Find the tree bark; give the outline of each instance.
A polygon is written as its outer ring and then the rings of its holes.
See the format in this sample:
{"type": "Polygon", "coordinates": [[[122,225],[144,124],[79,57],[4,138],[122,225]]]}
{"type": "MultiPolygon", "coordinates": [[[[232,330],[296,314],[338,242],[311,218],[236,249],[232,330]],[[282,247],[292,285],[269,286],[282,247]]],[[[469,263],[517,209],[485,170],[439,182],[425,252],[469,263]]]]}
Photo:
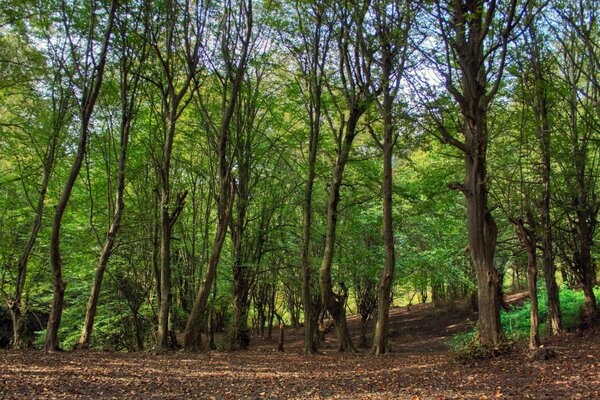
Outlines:
{"type": "Polygon", "coordinates": [[[527,32],[531,40],[529,51],[530,62],[534,78],[534,89],[535,98],[533,104],[533,109],[535,117],[537,135],[540,144],[542,167],[541,177],[542,181],[542,199],[540,207],[541,218],[543,271],[546,289],[548,308],[548,315],[547,330],[549,334],[555,335],[561,332],[561,316],[558,287],[556,281],[556,268],[553,255],[552,225],[550,213],[552,188],[551,183],[551,132],[548,111],[548,105],[547,74],[541,60],[539,48],[541,44],[538,37],[535,23],[531,23],[527,32]]]}
{"type": "Polygon", "coordinates": [[[62,279],[62,261],[60,251],[60,232],[62,225],[62,219],[70,198],[71,193],[80,171],[86,150],[89,133],[89,124],[102,83],[112,30],[118,2],[113,0],[111,4],[111,8],[109,13],[103,41],[97,64],[92,69],[91,81],[86,84],[83,91],[83,97],[81,101],[81,124],[76,154],[67,181],[57,204],[52,226],[52,231],[50,241],[50,262],[52,267],[53,285],[53,298],[50,310],[45,343],[45,351],[55,351],[60,350],[58,334],[62,315],[65,285],[62,279]]]}
{"type": "MultiPolygon", "coordinates": [[[[121,222],[125,205],[124,199],[127,155],[129,143],[129,138],[134,110],[137,85],[139,81],[139,75],[135,75],[132,81],[130,71],[133,58],[127,48],[124,30],[121,34],[122,46],[121,51],[120,70],[121,86],[120,90],[121,104],[120,137],[120,150],[117,168],[116,208],[102,248],[86,308],[85,318],[78,344],[78,348],[87,349],[90,345],[98,301],[104,274],[115,245],[116,237],[121,226],[121,222]]],[[[139,345],[139,324],[136,317],[135,321],[136,337],[139,345]]]]}
{"type": "Polygon", "coordinates": [[[497,227],[488,205],[486,158],[488,140],[487,113],[489,105],[498,91],[504,70],[508,41],[515,24],[518,1],[512,0],[508,3],[503,16],[496,18],[498,12],[495,2],[487,5],[483,0],[472,0],[464,1],[454,0],[447,6],[436,0],[439,22],[442,27],[441,34],[446,46],[446,61],[453,63],[446,66],[447,70],[441,72],[444,76],[447,89],[459,106],[463,121],[462,132],[464,143],[457,139],[444,125],[442,118],[436,121],[443,142],[450,144],[464,153],[466,170],[464,183],[451,185],[464,193],[467,205],[467,221],[468,241],[472,262],[477,274],[479,316],[478,320],[479,342],[485,346],[495,346],[500,342],[502,335],[500,320],[499,276],[494,264],[497,235],[497,227]],[[497,57],[498,70],[494,72],[487,67],[493,56],[497,57]],[[500,18],[503,25],[493,26],[500,18]],[[494,46],[498,51],[489,51],[490,46],[494,46]],[[458,82],[455,73],[460,77],[458,82]]]}
{"type": "MultiPolygon", "coordinates": [[[[251,46],[251,41],[253,25],[252,1],[245,1],[239,6],[240,18],[245,22],[239,25],[235,33],[223,32],[223,45],[221,49],[224,53],[224,58],[230,61],[226,64],[226,73],[227,77],[223,92],[222,115],[217,134],[217,152],[219,159],[219,188],[217,226],[213,246],[205,275],[200,285],[191,311],[187,321],[184,336],[184,351],[193,352],[198,350],[198,337],[201,326],[201,318],[205,310],[212,283],[216,276],[216,272],[231,216],[234,195],[231,174],[232,163],[228,159],[229,129],[235,110],[248,61],[248,53],[251,46]],[[226,45],[227,37],[232,34],[236,34],[242,36],[239,60],[236,65],[231,64],[232,56],[231,51],[226,45]],[[229,90],[229,98],[226,97],[229,90]]],[[[224,19],[232,18],[231,9],[225,9],[224,19]]]]}
{"type": "Polygon", "coordinates": [[[528,263],[527,276],[530,301],[530,329],[529,348],[533,350],[540,346],[538,301],[537,296],[537,266],[536,249],[537,243],[535,221],[530,211],[527,211],[527,219],[529,228],[526,228],[525,223],[522,218],[517,221],[517,225],[519,237],[528,255],[528,263]]]}
{"type": "Polygon", "coordinates": [[[346,315],[345,306],[346,294],[334,294],[331,273],[335,246],[338,211],[338,206],[340,198],[340,188],[342,183],[344,170],[346,166],[353,141],[356,135],[356,130],[359,118],[365,112],[364,107],[351,110],[342,142],[340,145],[329,190],[327,209],[327,224],[324,251],[319,274],[319,281],[322,301],[325,307],[332,317],[335,325],[339,352],[356,351],[349,334],[346,322],[346,315]]]}

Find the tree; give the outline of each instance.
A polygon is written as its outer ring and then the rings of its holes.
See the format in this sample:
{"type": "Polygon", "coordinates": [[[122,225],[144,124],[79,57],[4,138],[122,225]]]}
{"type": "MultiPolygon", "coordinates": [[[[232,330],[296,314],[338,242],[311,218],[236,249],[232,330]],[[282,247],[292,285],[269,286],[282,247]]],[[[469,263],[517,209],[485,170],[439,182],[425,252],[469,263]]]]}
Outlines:
{"type": "Polygon", "coordinates": [[[397,132],[398,118],[394,111],[394,104],[401,85],[409,53],[408,46],[409,31],[413,21],[413,12],[409,1],[400,1],[380,0],[374,2],[372,13],[374,20],[375,42],[378,47],[373,64],[377,66],[380,87],[374,91],[381,91],[381,97],[377,102],[378,109],[382,119],[383,129],[383,141],[379,140],[372,127],[370,127],[373,136],[383,153],[383,166],[384,174],[382,186],[383,210],[383,234],[385,253],[384,267],[378,285],[377,317],[372,350],[372,354],[379,355],[386,353],[390,298],[393,281],[396,260],[393,230],[392,193],[393,186],[392,155],[398,136],[397,132]]]}
{"type": "Polygon", "coordinates": [[[205,25],[208,11],[203,1],[199,2],[179,1],[174,0],[150,9],[151,18],[146,20],[150,25],[146,27],[148,45],[153,51],[158,68],[146,78],[156,87],[160,94],[159,125],[161,129],[159,141],[161,145],[160,153],[155,157],[155,166],[158,177],[158,200],[160,212],[160,279],[160,288],[157,339],[155,349],[158,353],[168,349],[169,328],[169,318],[172,298],[171,285],[171,245],[173,228],[184,206],[187,191],[179,192],[173,206],[171,204],[171,171],[172,155],[177,122],[188,105],[192,100],[201,80],[198,74],[203,66],[200,64],[204,41],[205,25]]]}
{"type": "Polygon", "coordinates": [[[340,282],[340,293],[334,293],[331,271],[334,257],[340,190],[353,142],[357,135],[359,120],[373,101],[373,97],[370,91],[371,79],[369,68],[370,61],[365,53],[366,49],[362,44],[364,20],[367,12],[367,6],[363,4],[356,4],[345,1],[341,3],[336,11],[338,29],[335,33],[338,46],[339,63],[338,74],[347,113],[342,109],[338,107],[341,123],[338,133],[334,131],[336,150],[336,157],[332,175],[332,179],[328,190],[327,211],[327,224],[324,250],[319,273],[319,284],[323,303],[333,320],[335,325],[339,352],[354,351],[354,346],[349,335],[346,320],[346,301],[348,293],[344,283],[340,282]]]}
{"type": "Polygon", "coordinates": [[[212,120],[201,100],[198,100],[209,127],[208,132],[213,135],[212,139],[218,155],[218,174],[219,188],[217,202],[217,225],[213,245],[205,274],[200,284],[191,310],[186,323],[183,346],[185,351],[197,351],[199,334],[201,326],[201,318],[206,308],[207,302],[219,262],[222,248],[230,221],[233,204],[232,160],[229,151],[230,127],[243,81],[249,58],[249,52],[252,47],[253,13],[252,2],[244,0],[237,2],[228,1],[223,5],[222,14],[220,55],[224,64],[224,72],[221,76],[220,71],[215,69],[214,74],[221,85],[221,114],[218,123],[212,120]]]}
{"type": "Polygon", "coordinates": [[[487,117],[489,107],[500,87],[505,66],[508,45],[520,16],[518,2],[513,0],[503,2],[476,0],[461,1],[455,0],[449,4],[439,1],[435,2],[433,15],[439,28],[438,34],[444,50],[440,58],[446,62],[435,66],[446,88],[460,109],[462,120],[459,130],[463,137],[462,141],[453,135],[451,131],[438,115],[436,122],[442,140],[464,153],[466,172],[464,182],[451,185],[464,193],[467,204],[467,221],[469,250],[477,275],[479,317],[478,321],[479,339],[482,345],[496,346],[503,336],[500,321],[499,275],[494,263],[497,235],[497,226],[488,204],[488,181],[486,163],[487,150],[490,138],[487,117]]]}
{"type": "Polygon", "coordinates": [[[326,2],[318,1],[311,4],[298,1],[294,3],[295,13],[290,32],[284,32],[287,47],[293,56],[301,77],[298,81],[306,114],[308,133],[308,156],[306,164],[307,170],[305,180],[306,184],[303,201],[303,214],[301,260],[303,281],[302,282],[302,294],[304,313],[304,354],[312,354],[317,352],[317,344],[315,340],[317,321],[316,303],[313,294],[310,251],[312,236],[314,184],[316,173],[316,166],[322,122],[322,113],[323,91],[325,85],[326,73],[325,69],[328,58],[332,38],[331,11],[326,2]],[[297,34],[301,40],[295,39],[297,34]]]}
{"type": "Polygon", "coordinates": [[[74,63],[73,70],[67,73],[82,75],[74,77],[80,85],[81,94],[79,111],[81,124],[79,128],[79,135],[75,157],[70,172],[55,209],[50,246],[50,257],[53,274],[53,300],[47,327],[45,346],[46,351],[55,351],[60,349],[58,334],[62,315],[65,286],[62,277],[62,263],[60,251],[60,234],[64,213],[68,204],[71,193],[82,165],[90,132],[90,122],[102,83],[114,21],[117,9],[118,1],[112,0],[106,19],[104,32],[100,46],[99,53],[96,57],[92,54],[97,50],[97,45],[94,35],[95,23],[98,16],[98,11],[94,5],[88,29],[87,36],[88,43],[82,49],[78,49],[73,43],[72,31],[73,27],[69,15],[63,6],[61,17],[66,36],[71,46],[71,53],[69,59],[74,63]],[[83,49],[83,54],[78,53],[83,49]],[[83,65],[78,64],[83,61],[83,65]]]}
{"type": "Polygon", "coordinates": [[[554,9],[560,17],[556,27],[556,36],[560,44],[559,48],[561,60],[557,76],[561,85],[560,93],[564,106],[560,110],[562,149],[564,157],[560,157],[559,168],[562,173],[564,191],[559,194],[562,211],[566,218],[567,225],[560,227],[564,240],[558,243],[559,255],[565,263],[583,289],[586,315],[591,321],[599,314],[593,289],[595,282],[595,266],[592,255],[592,250],[600,205],[600,201],[597,196],[598,172],[597,158],[599,150],[595,136],[597,131],[596,126],[600,114],[597,105],[600,98],[600,86],[598,82],[598,72],[600,65],[600,55],[593,38],[598,37],[598,6],[595,2],[581,1],[576,4],[557,5],[554,9]]]}
{"type": "Polygon", "coordinates": [[[525,82],[529,90],[534,93],[532,103],[535,119],[537,136],[540,144],[542,168],[541,176],[542,180],[543,192],[540,211],[541,211],[540,226],[542,234],[541,241],[543,257],[543,267],[548,303],[548,331],[555,335],[561,331],[561,318],[560,305],[556,280],[556,266],[554,261],[551,213],[551,198],[552,192],[551,181],[552,165],[551,134],[549,113],[550,101],[549,63],[548,56],[549,49],[545,49],[543,38],[539,36],[537,24],[538,19],[533,19],[524,34],[529,69],[532,73],[532,81],[529,85],[525,82]]]}
{"type": "MultiPolygon", "coordinates": [[[[21,152],[26,153],[28,149],[34,148],[37,159],[42,171],[41,176],[24,167],[17,168],[21,173],[20,179],[25,189],[25,196],[34,210],[33,220],[30,232],[24,244],[16,263],[15,280],[12,293],[0,286],[0,291],[11,315],[13,328],[12,348],[23,348],[27,345],[24,335],[25,321],[27,306],[23,298],[28,272],[28,265],[42,227],[47,194],[59,147],[65,128],[69,123],[69,108],[71,104],[72,93],[63,83],[64,76],[61,70],[45,70],[39,61],[40,54],[30,50],[0,57],[8,64],[2,79],[7,87],[15,86],[19,95],[18,108],[26,110],[15,110],[13,119],[5,115],[3,120],[13,122],[1,124],[10,131],[3,133],[3,137],[14,136],[23,147],[17,147],[17,158],[21,152]],[[32,77],[38,74],[42,77],[41,81],[49,90],[48,102],[32,87],[32,77]],[[35,189],[39,194],[37,198],[30,198],[26,185],[27,175],[35,175],[35,189]],[[12,64],[30,67],[21,70],[10,68],[12,64]],[[33,102],[27,105],[26,98],[30,98],[33,102]],[[32,114],[36,117],[33,121],[28,121],[32,114]],[[49,119],[44,116],[48,110],[50,114],[49,119]]],[[[15,45],[21,45],[19,36],[9,36],[3,39],[3,48],[8,49],[15,45]],[[12,39],[18,43],[11,43],[12,39]]]]}
{"type": "Polygon", "coordinates": [[[125,16],[131,14],[133,10],[126,10],[124,18],[117,21],[118,41],[113,47],[120,52],[119,60],[120,98],[121,103],[119,129],[119,146],[120,150],[117,163],[116,207],[109,206],[109,211],[113,211],[112,220],[105,237],[88,300],[84,321],[78,345],[81,348],[88,348],[91,340],[98,300],[104,275],[111,256],[114,250],[117,235],[120,229],[125,204],[124,197],[125,193],[126,167],[128,154],[129,138],[136,107],[138,87],[140,80],[140,69],[144,62],[146,49],[143,44],[135,46],[131,43],[131,33],[127,24],[132,22],[125,16]]]}

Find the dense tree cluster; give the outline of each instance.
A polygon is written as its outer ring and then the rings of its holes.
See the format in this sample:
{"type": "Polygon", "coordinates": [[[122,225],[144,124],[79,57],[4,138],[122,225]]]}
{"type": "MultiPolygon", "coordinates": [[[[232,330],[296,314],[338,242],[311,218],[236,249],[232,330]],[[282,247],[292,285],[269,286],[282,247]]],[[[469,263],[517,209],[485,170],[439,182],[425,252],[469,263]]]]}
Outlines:
{"type": "Polygon", "coordinates": [[[3,318],[11,320],[10,344],[17,349],[35,344],[50,350],[73,347],[163,351],[180,347],[193,352],[202,346],[246,349],[252,332],[270,337],[276,321],[305,327],[305,353],[318,352],[326,320],[332,319],[340,351],[355,350],[345,322],[348,310],[362,315],[361,346],[371,346],[373,354],[386,353],[390,305],[432,300],[439,307],[475,307],[481,344],[495,346],[503,340],[500,311],[504,286],[526,284],[532,296],[530,346],[540,345],[537,293],[541,285],[548,299],[547,327],[551,335],[561,331],[558,283],[583,290],[585,318],[594,319],[598,311],[593,289],[597,281],[595,238],[600,202],[598,182],[600,155],[600,4],[592,0],[440,0],[421,2],[406,0],[301,0],[29,1],[1,0],[0,23],[0,288],[3,318]]]}

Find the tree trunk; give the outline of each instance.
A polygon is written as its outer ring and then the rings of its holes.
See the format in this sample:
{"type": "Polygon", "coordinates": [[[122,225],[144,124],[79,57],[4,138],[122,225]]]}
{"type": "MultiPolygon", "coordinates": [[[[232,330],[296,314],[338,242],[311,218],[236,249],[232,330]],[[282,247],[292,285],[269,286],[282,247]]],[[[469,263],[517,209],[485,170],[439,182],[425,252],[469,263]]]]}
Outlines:
{"type": "MultiPolygon", "coordinates": [[[[161,295],[158,313],[158,323],[157,338],[155,347],[155,351],[160,352],[165,352],[168,348],[169,316],[170,304],[172,296],[171,291],[171,276],[170,253],[171,239],[172,233],[169,218],[169,210],[168,206],[169,200],[169,192],[168,183],[161,188],[160,201],[160,230],[161,234],[160,247],[160,287],[161,295]]],[[[169,173],[167,169],[166,174],[169,173]]]]}
{"type": "MultiPolygon", "coordinates": [[[[99,260],[87,305],[84,323],[82,329],[78,345],[81,349],[87,349],[90,345],[95,316],[100,292],[104,274],[114,247],[117,234],[121,226],[121,222],[124,208],[125,174],[128,144],[129,144],[129,132],[131,127],[131,123],[133,98],[126,98],[129,94],[127,89],[128,81],[127,66],[123,64],[121,73],[122,84],[127,87],[122,88],[122,104],[121,111],[122,113],[120,125],[120,153],[118,163],[116,202],[117,207],[114,214],[112,223],[108,231],[99,260]]],[[[121,62],[126,62],[123,58],[121,62]]],[[[106,174],[110,174],[109,170],[106,174]]]]}
{"type": "Polygon", "coordinates": [[[327,206],[327,224],[325,244],[323,257],[320,269],[319,280],[321,295],[324,306],[331,315],[336,326],[336,331],[338,343],[338,351],[343,352],[350,351],[354,352],[356,350],[351,340],[347,327],[345,317],[345,294],[340,295],[333,292],[333,288],[331,272],[335,247],[336,234],[338,211],[338,206],[340,198],[340,189],[342,182],[343,174],[349,155],[356,132],[356,128],[358,121],[365,109],[353,109],[350,113],[342,143],[340,143],[339,151],[333,173],[332,181],[329,188],[329,194],[327,206]]]}
{"type": "Polygon", "coordinates": [[[70,198],[71,193],[80,171],[86,150],[89,133],[89,124],[102,83],[115,14],[118,2],[113,0],[107,22],[101,51],[98,57],[98,63],[92,70],[91,81],[87,83],[83,91],[84,95],[81,104],[81,125],[76,155],[64,188],[57,204],[52,226],[52,231],[50,241],[50,262],[52,267],[53,285],[53,299],[49,315],[44,350],[49,351],[55,351],[60,350],[60,344],[58,338],[58,333],[62,315],[65,285],[62,279],[62,261],[60,251],[60,232],[62,225],[62,219],[70,198]]]}
{"type": "Polygon", "coordinates": [[[387,336],[389,316],[390,299],[390,295],[393,282],[395,265],[395,252],[393,232],[392,191],[393,189],[392,152],[395,140],[393,131],[392,120],[392,100],[387,92],[384,101],[384,141],[383,145],[384,175],[382,191],[383,199],[383,234],[385,254],[384,268],[379,281],[378,296],[377,317],[372,349],[372,354],[379,355],[386,353],[387,349],[387,336]]]}
{"type": "Polygon", "coordinates": [[[233,331],[231,341],[231,350],[247,349],[250,343],[250,333],[248,327],[248,296],[249,286],[248,278],[238,276],[241,274],[246,274],[245,267],[240,265],[234,266],[234,280],[233,284],[234,288],[233,315],[233,331]]]}
{"type": "Polygon", "coordinates": [[[535,221],[532,214],[528,210],[527,217],[529,228],[525,228],[525,223],[522,218],[517,222],[517,226],[520,239],[528,255],[528,262],[527,277],[529,294],[531,307],[530,308],[530,333],[529,348],[533,350],[540,346],[538,301],[537,296],[537,266],[536,249],[537,243],[535,221]]]}
{"type": "Polygon", "coordinates": [[[555,335],[561,332],[561,317],[558,287],[556,281],[556,268],[553,255],[552,226],[550,212],[551,205],[550,203],[552,190],[551,185],[551,133],[548,112],[548,90],[547,73],[540,57],[539,47],[541,43],[538,37],[535,23],[531,23],[527,32],[532,40],[529,49],[531,65],[534,77],[535,97],[533,104],[533,109],[535,117],[537,135],[540,143],[542,167],[542,186],[541,217],[543,269],[547,295],[548,311],[547,333],[555,335]]]}
{"type": "Polygon", "coordinates": [[[216,272],[220,257],[221,250],[226,237],[228,221],[222,215],[217,222],[217,230],[215,234],[215,239],[213,243],[213,248],[208,263],[206,272],[198,290],[197,294],[186,324],[183,347],[184,351],[191,352],[198,351],[198,336],[201,328],[202,316],[206,308],[208,297],[210,293],[211,286],[216,276],[216,272]]]}
{"type": "Polygon", "coordinates": [[[54,164],[58,138],[59,133],[63,126],[67,102],[61,98],[59,108],[59,113],[56,118],[53,135],[47,148],[44,160],[44,172],[36,209],[35,217],[30,236],[28,241],[18,262],[18,273],[13,298],[9,301],[8,308],[10,310],[13,323],[13,342],[12,347],[18,349],[26,348],[27,344],[23,337],[24,329],[24,318],[26,313],[23,312],[23,303],[22,298],[26,282],[28,262],[43,222],[44,205],[48,187],[54,164]]]}
{"type": "Polygon", "coordinates": [[[485,163],[485,159],[478,144],[474,144],[470,146],[473,150],[465,155],[467,170],[465,181],[465,191],[467,203],[467,222],[469,247],[473,264],[476,271],[478,286],[478,305],[479,315],[477,324],[479,332],[481,344],[485,346],[495,346],[500,342],[501,338],[500,308],[501,304],[498,274],[493,262],[496,244],[497,232],[497,227],[487,204],[487,195],[485,163]]]}

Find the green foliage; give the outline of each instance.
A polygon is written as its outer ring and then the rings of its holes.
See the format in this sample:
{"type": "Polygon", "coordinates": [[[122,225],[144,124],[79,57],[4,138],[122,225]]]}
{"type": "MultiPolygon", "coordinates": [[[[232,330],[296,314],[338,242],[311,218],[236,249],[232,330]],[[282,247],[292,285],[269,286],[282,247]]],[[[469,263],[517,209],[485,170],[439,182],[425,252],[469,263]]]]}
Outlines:
{"type": "MultiPolygon", "coordinates": [[[[523,305],[511,307],[509,311],[502,311],[501,316],[501,321],[506,337],[507,343],[519,343],[528,339],[530,330],[530,313],[531,305],[530,301],[526,301],[523,305]]],[[[564,287],[559,290],[560,303],[561,307],[563,328],[569,330],[577,328],[581,323],[581,319],[583,304],[583,292],[564,287]]],[[[490,349],[483,348],[478,342],[477,330],[474,325],[471,330],[459,333],[451,337],[447,343],[451,350],[460,357],[473,358],[479,358],[491,355],[490,349]]],[[[547,297],[545,291],[538,291],[540,330],[540,335],[544,336],[546,332],[547,306],[547,297]]],[[[600,287],[596,287],[595,292],[596,296],[600,296],[600,287]]]]}

